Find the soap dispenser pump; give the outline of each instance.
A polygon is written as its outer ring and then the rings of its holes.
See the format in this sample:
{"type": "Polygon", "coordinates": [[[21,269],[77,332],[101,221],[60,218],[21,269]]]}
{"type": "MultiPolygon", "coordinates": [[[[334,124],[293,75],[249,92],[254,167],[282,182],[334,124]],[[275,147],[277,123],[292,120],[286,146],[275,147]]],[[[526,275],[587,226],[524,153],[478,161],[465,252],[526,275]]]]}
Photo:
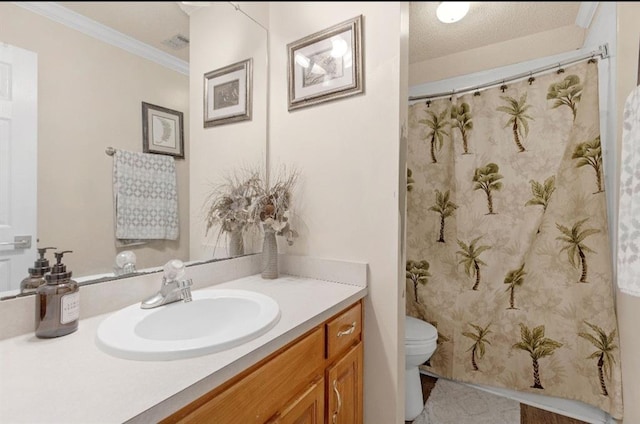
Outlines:
{"type": "Polygon", "coordinates": [[[56,262],[51,269],[50,273],[45,274],[46,284],[40,286],[36,291],[36,336],[40,338],[52,338],[69,334],[77,330],[79,315],[79,288],[77,282],[71,279],[72,272],[67,270],[62,261],[63,255],[72,251],[55,252],[56,262]]]}
{"type": "Polygon", "coordinates": [[[38,287],[46,283],[45,278],[45,274],[50,271],[51,267],[50,268],[49,260],[44,257],[45,254],[48,249],[55,249],[55,247],[46,247],[44,248],[38,248],[39,258],[34,263],[34,268],[28,268],[29,276],[22,280],[20,287],[20,293],[23,294],[35,293],[38,287]]]}

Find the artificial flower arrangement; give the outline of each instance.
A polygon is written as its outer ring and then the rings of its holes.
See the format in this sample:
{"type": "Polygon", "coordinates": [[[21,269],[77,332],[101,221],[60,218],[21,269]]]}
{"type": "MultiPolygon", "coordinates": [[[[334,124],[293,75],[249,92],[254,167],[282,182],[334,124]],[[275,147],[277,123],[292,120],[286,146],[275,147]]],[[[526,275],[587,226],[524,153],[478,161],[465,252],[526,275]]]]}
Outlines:
{"type": "Polygon", "coordinates": [[[224,177],[223,182],[213,187],[205,202],[207,208],[205,220],[206,224],[206,236],[213,227],[218,229],[216,243],[223,234],[244,233],[255,225],[249,212],[252,203],[260,191],[262,182],[258,172],[242,170],[224,177]]]}
{"type": "Polygon", "coordinates": [[[299,175],[298,170],[294,168],[289,170],[282,168],[278,176],[272,184],[267,185],[263,183],[259,185],[257,193],[251,204],[249,212],[251,221],[257,223],[261,223],[264,231],[274,231],[276,235],[285,237],[288,244],[292,245],[298,234],[291,224],[291,206],[292,192],[296,185],[299,175]]]}
{"type": "Polygon", "coordinates": [[[260,226],[265,231],[274,231],[277,235],[285,237],[290,246],[298,235],[291,225],[291,204],[292,192],[297,182],[299,172],[295,169],[288,171],[284,168],[274,183],[268,186],[260,176],[260,171],[241,169],[226,177],[222,183],[214,187],[205,202],[206,210],[206,236],[213,227],[218,227],[218,239],[224,234],[243,233],[260,226]]]}

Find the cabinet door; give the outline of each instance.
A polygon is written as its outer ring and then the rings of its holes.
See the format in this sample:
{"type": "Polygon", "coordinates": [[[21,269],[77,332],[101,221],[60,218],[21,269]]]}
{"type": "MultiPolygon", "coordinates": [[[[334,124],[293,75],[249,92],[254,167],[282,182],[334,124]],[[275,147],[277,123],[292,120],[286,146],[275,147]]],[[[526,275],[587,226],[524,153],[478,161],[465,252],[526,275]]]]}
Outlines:
{"type": "Polygon", "coordinates": [[[320,379],[306,390],[292,402],[286,406],[280,416],[274,422],[274,424],[324,424],[324,379],[320,379]]]}
{"type": "Polygon", "coordinates": [[[362,383],[363,357],[362,342],[359,342],[331,367],[327,369],[327,379],[326,383],[327,399],[327,424],[362,424],[363,417],[362,408],[362,383]]]}
{"type": "Polygon", "coordinates": [[[161,424],[177,423],[192,424],[263,424],[277,413],[285,405],[313,381],[322,378],[322,369],[324,362],[324,332],[321,327],[314,330],[303,338],[279,352],[265,362],[256,366],[240,379],[220,391],[216,389],[162,421],[161,424]]]}

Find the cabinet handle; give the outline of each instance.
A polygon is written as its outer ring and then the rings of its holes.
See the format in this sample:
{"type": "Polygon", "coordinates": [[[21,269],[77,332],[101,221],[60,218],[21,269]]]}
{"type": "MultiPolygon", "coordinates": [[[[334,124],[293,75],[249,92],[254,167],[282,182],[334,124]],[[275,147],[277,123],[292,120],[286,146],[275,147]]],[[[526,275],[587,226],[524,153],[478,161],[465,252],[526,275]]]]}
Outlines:
{"type": "Polygon", "coordinates": [[[337,385],[337,380],[333,380],[333,389],[336,395],[337,401],[337,408],[333,415],[332,422],[333,420],[333,424],[336,424],[338,415],[341,409],[342,403],[340,394],[337,385]]]}
{"type": "Polygon", "coordinates": [[[354,333],[356,326],[356,322],[353,322],[348,328],[348,329],[340,331],[337,332],[337,337],[340,337],[354,333]]]}

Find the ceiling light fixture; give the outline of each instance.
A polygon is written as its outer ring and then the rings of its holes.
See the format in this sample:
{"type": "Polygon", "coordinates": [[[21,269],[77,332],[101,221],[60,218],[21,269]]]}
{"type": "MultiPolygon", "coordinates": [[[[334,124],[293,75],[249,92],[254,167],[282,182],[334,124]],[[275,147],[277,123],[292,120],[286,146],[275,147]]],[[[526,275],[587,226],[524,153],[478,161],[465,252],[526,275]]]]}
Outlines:
{"type": "Polygon", "coordinates": [[[460,20],[466,15],[468,11],[470,6],[470,2],[444,1],[439,4],[436,11],[436,14],[439,20],[444,23],[451,23],[456,22],[460,20]]]}

